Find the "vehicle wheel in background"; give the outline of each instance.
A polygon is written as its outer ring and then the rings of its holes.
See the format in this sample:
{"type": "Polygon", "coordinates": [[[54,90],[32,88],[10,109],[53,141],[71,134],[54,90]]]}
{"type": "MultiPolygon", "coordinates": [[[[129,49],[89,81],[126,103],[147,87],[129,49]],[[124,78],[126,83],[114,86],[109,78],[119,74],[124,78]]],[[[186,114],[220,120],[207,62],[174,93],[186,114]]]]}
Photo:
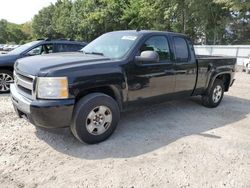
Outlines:
{"type": "Polygon", "coordinates": [[[249,74],[250,74],[250,67],[247,67],[246,69],[246,73],[249,74]]]}
{"type": "Polygon", "coordinates": [[[7,70],[0,70],[0,94],[7,93],[11,92],[10,91],[10,84],[14,82],[13,73],[11,71],[7,70]]]}
{"type": "Polygon", "coordinates": [[[222,100],[224,95],[224,91],[225,87],[223,81],[219,79],[216,79],[211,89],[207,93],[207,94],[202,96],[202,104],[207,107],[212,108],[214,108],[218,106],[222,100]]]}
{"type": "Polygon", "coordinates": [[[94,93],[88,95],[84,97],[79,101],[78,101],[74,110],[73,118],[71,126],[71,130],[73,134],[79,141],[84,142],[89,144],[93,144],[98,143],[107,139],[114,131],[119,121],[120,117],[120,110],[118,105],[116,101],[111,97],[107,95],[100,93],[94,93]]]}
{"type": "Polygon", "coordinates": [[[250,74],[250,67],[248,63],[244,66],[244,68],[246,73],[249,74],[250,74]]]}

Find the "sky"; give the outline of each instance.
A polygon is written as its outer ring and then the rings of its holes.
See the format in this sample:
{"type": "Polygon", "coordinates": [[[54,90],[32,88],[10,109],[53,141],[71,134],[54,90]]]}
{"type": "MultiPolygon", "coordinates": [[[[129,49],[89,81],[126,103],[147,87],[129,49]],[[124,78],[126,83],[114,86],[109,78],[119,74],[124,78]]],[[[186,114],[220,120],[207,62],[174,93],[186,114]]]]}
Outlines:
{"type": "Polygon", "coordinates": [[[31,20],[35,14],[37,14],[39,10],[43,9],[42,8],[47,6],[51,4],[49,3],[54,3],[58,0],[1,0],[0,3],[0,20],[3,19],[5,19],[10,22],[20,24],[24,23],[31,20]]]}

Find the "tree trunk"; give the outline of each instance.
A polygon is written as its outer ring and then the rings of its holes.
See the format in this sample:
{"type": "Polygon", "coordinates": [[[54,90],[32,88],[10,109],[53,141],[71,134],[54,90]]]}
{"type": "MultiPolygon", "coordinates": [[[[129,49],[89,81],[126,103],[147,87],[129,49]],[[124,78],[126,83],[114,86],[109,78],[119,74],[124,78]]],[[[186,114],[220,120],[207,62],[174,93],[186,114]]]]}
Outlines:
{"type": "Polygon", "coordinates": [[[185,33],[186,31],[185,17],[185,9],[183,6],[182,13],[182,32],[185,33]]]}
{"type": "Polygon", "coordinates": [[[216,43],[216,37],[217,39],[216,35],[216,31],[214,29],[213,36],[213,45],[217,44],[216,43]]]}

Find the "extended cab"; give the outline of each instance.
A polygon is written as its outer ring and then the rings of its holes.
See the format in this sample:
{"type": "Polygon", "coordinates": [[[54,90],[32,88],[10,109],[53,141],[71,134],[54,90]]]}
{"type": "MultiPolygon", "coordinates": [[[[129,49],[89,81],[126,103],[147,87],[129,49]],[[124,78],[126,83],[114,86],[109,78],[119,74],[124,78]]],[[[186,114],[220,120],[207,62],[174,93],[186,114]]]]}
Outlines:
{"type": "Polygon", "coordinates": [[[120,119],[120,112],[132,106],[137,105],[199,95],[202,96],[202,103],[208,107],[217,107],[222,100],[224,92],[228,91],[234,80],[235,67],[236,59],[227,57],[196,56],[191,41],[185,35],[176,33],[151,31],[118,31],[104,34],[83,48],[82,52],[74,53],[61,53],[31,57],[18,60],[15,65],[15,84],[11,84],[11,94],[14,107],[19,117],[25,117],[34,125],[51,128],[70,126],[73,133],[78,140],[88,143],[97,143],[106,139],[113,133],[120,119]]]}

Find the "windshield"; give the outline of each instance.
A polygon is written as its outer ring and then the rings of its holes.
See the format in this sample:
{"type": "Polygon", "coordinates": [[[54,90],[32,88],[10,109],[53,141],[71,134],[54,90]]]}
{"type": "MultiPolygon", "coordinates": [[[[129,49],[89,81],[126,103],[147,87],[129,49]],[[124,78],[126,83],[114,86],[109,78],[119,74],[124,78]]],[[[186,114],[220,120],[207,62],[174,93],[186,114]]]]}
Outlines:
{"type": "Polygon", "coordinates": [[[82,51],[87,54],[91,54],[102,55],[106,57],[108,57],[112,59],[119,59],[125,56],[126,54],[135,42],[138,37],[138,36],[134,34],[130,34],[122,32],[113,33],[115,32],[111,33],[108,33],[101,36],[94,40],[81,50],[82,51]]]}
{"type": "Polygon", "coordinates": [[[15,49],[9,52],[8,54],[20,54],[27,50],[31,47],[37,44],[38,43],[40,42],[38,41],[32,41],[34,42],[27,43],[18,47],[15,49]]]}

